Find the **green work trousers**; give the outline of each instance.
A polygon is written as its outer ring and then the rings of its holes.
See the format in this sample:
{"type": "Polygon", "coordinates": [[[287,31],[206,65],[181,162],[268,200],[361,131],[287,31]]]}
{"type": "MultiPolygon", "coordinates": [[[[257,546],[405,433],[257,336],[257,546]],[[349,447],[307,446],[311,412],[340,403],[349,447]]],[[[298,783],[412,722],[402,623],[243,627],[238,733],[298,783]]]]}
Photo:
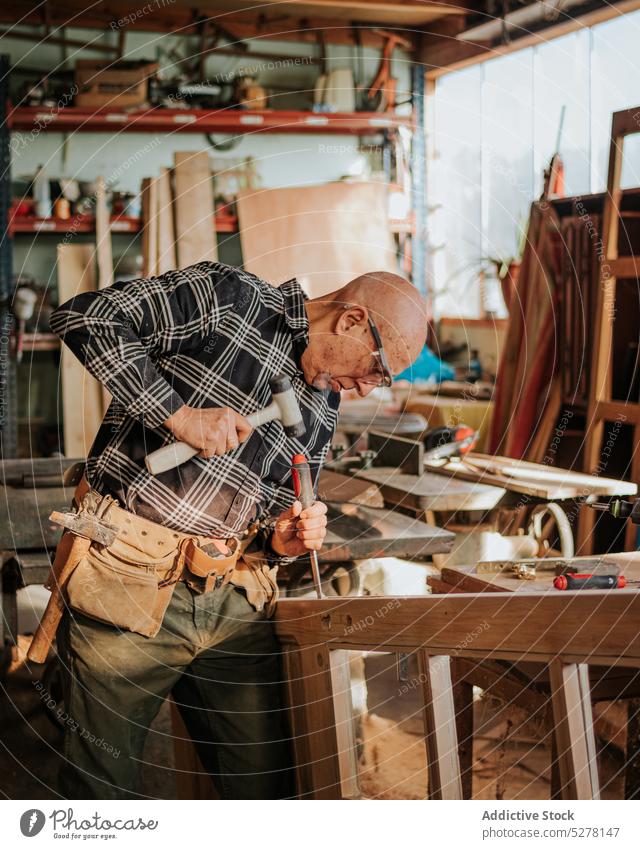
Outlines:
{"type": "Polygon", "coordinates": [[[64,761],[59,778],[59,792],[67,799],[144,798],[141,785],[144,744],[149,727],[166,697],[172,693],[204,766],[222,799],[284,799],[293,795],[290,738],[281,698],[280,652],[270,621],[248,603],[243,592],[229,584],[206,594],[196,594],[184,582],[178,582],[158,634],[151,638],[120,630],[71,611],[66,612],[58,634],[59,651],[64,673],[65,712],[70,716],[65,728],[64,761]]]}

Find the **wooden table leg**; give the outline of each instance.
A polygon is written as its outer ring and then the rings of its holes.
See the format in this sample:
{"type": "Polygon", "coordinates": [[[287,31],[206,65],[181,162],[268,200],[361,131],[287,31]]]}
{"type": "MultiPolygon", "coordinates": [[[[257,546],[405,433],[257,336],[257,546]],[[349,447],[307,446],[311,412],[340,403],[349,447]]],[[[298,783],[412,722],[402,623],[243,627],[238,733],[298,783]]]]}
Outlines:
{"type": "Polygon", "coordinates": [[[627,738],[625,772],[625,799],[640,799],[640,699],[630,699],[627,703],[628,718],[627,725],[627,738]]]}
{"type": "Polygon", "coordinates": [[[555,734],[551,732],[551,787],[550,798],[553,800],[557,800],[562,799],[562,783],[560,773],[558,754],[558,748],[555,734]]]}
{"type": "Polygon", "coordinates": [[[464,680],[458,659],[452,659],[451,669],[455,712],[462,786],[462,799],[472,799],[473,738],[474,734],[474,718],[473,685],[464,680]]]}
{"type": "Polygon", "coordinates": [[[587,664],[562,663],[556,659],[549,666],[555,732],[561,781],[561,791],[563,799],[598,799],[600,795],[597,767],[596,750],[588,671],[587,664]]]}
{"type": "Polygon", "coordinates": [[[330,653],[326,646],[299,647],[286,645],[283,654],[288,694],[288,701],[297,779],[298,797],[316,799],[341,799],[341,785],[335,711],[334,710],[330,653]]]}
{"type": "Polygon", "coordinates": [[[451,677],[450,660],[449,656],[431,656],[423,651],[418,651],[418,658],[424,703],[425,733],[429,780],[429,798],[448,800],[462,798],[462,789],[453,693],[451,677]]]}

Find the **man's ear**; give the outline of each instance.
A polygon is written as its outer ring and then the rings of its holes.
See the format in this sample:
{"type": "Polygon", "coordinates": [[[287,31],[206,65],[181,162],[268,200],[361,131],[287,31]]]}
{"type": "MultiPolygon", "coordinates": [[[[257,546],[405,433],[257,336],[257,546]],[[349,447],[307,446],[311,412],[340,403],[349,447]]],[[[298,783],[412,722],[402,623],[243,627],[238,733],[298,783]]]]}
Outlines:
{"type": "Polygon", "coordinates": [[[366,309],[358,305],[349,306],[343,308],[338,315],[336,323],[336,333],[344,334],[349,332],[356,326],[360,326],[365,327],[368,319],[368,313],[366,309]]]}

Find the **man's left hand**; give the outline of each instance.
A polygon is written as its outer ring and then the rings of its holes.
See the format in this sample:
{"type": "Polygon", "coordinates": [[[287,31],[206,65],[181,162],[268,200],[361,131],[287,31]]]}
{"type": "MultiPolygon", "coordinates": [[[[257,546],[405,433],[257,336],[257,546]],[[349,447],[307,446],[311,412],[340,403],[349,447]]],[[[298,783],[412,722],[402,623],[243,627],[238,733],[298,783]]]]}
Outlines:
{"type": "Polygon", "coordinates": [[[324,503],[317,501],[310,507],[303,509],[300,501],[295,501],[290,508],[278,517],[271,539],[271,547],[276,554],[289,557],[296,557],[306,553],[311,550],[317,551],[321,549],[326,534],[327,516],[327,508],[324,503]]]}

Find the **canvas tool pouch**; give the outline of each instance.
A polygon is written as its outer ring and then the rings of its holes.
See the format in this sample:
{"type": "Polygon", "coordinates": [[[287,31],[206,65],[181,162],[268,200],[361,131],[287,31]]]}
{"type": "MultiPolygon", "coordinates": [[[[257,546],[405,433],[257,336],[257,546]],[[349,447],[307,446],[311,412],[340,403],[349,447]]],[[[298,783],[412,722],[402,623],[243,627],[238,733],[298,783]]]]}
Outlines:
{"type": "Polygon", "coordinates": [[[92,543],[71,576],[67,585],[67,597],[70,607],[94,619],[149,637],[157,635],[177,581],[184,580],[197,592],[208,592],[228,582],[240,554],[237,541],[231,540],[232,549],[227,548],[228,553],[221,553],[212,538],[185,535],[137,516],[123,509],[112,499],[89,492],[80,505],[83,510],[95,509],[102,519],[118,528],[116,540],[108,546],[92,543]]]}

